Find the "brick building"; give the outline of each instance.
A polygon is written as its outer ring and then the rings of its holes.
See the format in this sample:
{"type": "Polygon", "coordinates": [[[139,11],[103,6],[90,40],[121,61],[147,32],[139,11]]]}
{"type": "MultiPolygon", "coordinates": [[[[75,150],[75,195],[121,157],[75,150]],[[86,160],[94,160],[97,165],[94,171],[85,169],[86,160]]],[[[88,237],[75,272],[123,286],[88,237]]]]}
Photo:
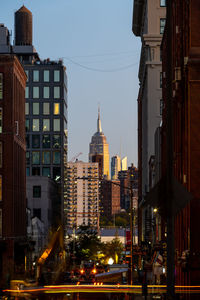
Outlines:
{"type": "Polygon", "coordinates": [[[103,180],[101,185],[102,191],[101,206],[103,210],[103,215],[109,218],[116,214],[120,212],[120,183],[119,181],[109,180],[103,180]]]}
{"type": "MultiPolygon", "coordinates": [[[[172,63],[170,71],[172,75],[172,95],[173,103],[172,107],[173,115],[172,123],[173,141],[173,173],[176,178],[192,195],[193,199],[175,216],[175,249],[176,255],[175,259],[176,267],[176,284],[185,285],[194,285],[199,284],[200,278],[200,240],[199,242],[200,229],[198,220],[200,211],[200,191],[199,187],[200,169],[200,139],[199,135],[200,127],[200,49],[200,33],[197,29],[200,24],[199,11],[200,13],[200,4],[199,0],[192,0],[188,1],[184,0],[172,0],[172,9],[171,20],[168,20],[172,26],[172,33],[170,36],[172,43],[172,63]]],[[[166,140],[167,120],[167,80],[166,76],[169,63],[167,53],[169,46],[167,42],[168,31],[166,30],[163,40],[163,97],[164,103],[162,133],[162,174],[165,175],[167,164],[166,140]]],[[[186,299],[199,299],[199,296],[190,296],[186,299]]]]}
{"type": "Polygon", "coordinates": [[[0,55],[0,287],[5,283],[6,276],[11,276],[24,271],[24,262],[25,252],[24,247],[26,240],[26,184],[25,161],[26,146],[25,141],[25,97],[26,75],[22,66],[16,56],[12,55],[0,55]]]}

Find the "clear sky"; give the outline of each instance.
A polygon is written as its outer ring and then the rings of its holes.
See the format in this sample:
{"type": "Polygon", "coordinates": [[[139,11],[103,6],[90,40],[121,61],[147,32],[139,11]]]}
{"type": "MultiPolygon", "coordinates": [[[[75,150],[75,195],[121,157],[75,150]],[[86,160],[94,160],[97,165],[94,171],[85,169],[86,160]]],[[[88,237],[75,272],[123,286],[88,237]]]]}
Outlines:
{"type": "Polygon", "coordinates": [[[0,23],[4,23],[12,33],[12,40],[14,36],[14,12],[24,4],[33,13],[33,44],[42,59],[48,58],[53,59],[64,58],[64,63],[67,67],[68,81],[68,115],[69,149],[68,156],[69,160],[80,152],[84,153],[78,158],[84,161],[88,161],[89,144],[91,140],[91,136],[96,132],[98,107],[100,104],[102,128],[109,144],[110,157],[117,154],[122,156],[127,156],[129,165],[133,162],[137,167],[137,112],[138,78],[138,68],[141,44],[140,39],[135,37],[132,32],[132,20],[133,0],[28,0],[0,0],[0,23]]]}

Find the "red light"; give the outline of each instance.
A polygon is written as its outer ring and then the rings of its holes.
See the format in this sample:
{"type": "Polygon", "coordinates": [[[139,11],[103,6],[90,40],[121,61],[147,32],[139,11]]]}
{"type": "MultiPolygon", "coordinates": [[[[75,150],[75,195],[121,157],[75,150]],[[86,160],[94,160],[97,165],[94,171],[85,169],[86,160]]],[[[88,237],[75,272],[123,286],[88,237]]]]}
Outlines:
{"type": "Polygon", "coordinates": [[[92,273],[95,274],[97,273],[97,271],[95,267],[93,270],[92,268],[92,273]]]}

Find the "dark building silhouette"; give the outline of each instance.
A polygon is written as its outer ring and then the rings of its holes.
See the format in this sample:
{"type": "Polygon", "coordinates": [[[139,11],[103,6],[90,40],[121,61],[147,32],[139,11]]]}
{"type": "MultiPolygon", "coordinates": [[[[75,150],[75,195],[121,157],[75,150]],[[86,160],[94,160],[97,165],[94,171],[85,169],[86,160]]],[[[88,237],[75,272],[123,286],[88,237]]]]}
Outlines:
{"type": "Polygon", "coordinates": [[[25,161],[26,146],[25,143],[25,95],[26,75],[22,66],[17,57],[13,55],[0,55],[0,286],[2,287],[6,280],[6,276],[10,276],[24,271],[24,263],[26,235],[26,184],[25,161]]]}

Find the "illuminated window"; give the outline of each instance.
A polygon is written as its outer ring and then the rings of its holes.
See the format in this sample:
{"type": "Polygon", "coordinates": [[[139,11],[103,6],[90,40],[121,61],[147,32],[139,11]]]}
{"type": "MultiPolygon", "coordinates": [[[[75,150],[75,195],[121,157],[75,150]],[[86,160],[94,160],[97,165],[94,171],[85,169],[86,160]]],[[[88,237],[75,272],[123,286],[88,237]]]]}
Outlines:
{"type": "Polygon", "coordinates": [[[48,119],[43,119],[43,131],[50,131],[50,120],[48,119]]]}
{"type": "Polygon", "coordinates": [[[54,97],[55,99],[59,99],[60,97],[60,87],[54,87],[54,97]]]}
{"type": "Polygon", "coordinates": [[[29,115],[29,103],[26,102],[25,105],[25,114],[28,115],[29,115]]]}
{"type": "Polygon", "coordinates": [[[0,98],[2,101],[3,97],[3,75],[4,74],[0,73],[0,98]]]}
{"type": "Polygon", "coordinates": [[[39,80],[39,71],[37,70],[33,70],[33,80],[34,82],[38,82],[39,80]]]}
{"type": "Polygon", "coordinates": [[[32,129],[34,131],[39,131],[39,119],[33,119],[33,121],[32,126],[33,124],[32,129]]]}
{"type": "Polygon", "coordinates": [[[49,87],[44,87],[43,90],[43,98],[48,99],[49,97],[49,87]]]}
{"type": "Polygon", "coordinates": [[[50,151],[43,151],[42,154],[42,163],[45,164],[50,164],[50,151]]]}
{"type": "Polygon", "coordinates": [[[0,133],[2,133],[3,120],[2,119],[2,108],[0,108],[0,133]]]}
{"type": "Polygon", "coordinates": [[[33,103],[33,115],[39,115],[39,103],[33,103]]]}
{"type": "Polygon", "coordinates": [[[39,164],[40,162],[40,155],[39,151],[32,151],[32,163],[35,164],[39,164]]]}
{"type": "Polygon", "coordinates": [[[39,87],[33,87],[33,98],[39,98],[39,87]]]}
{"type": "Polygon", "coordinates": [[[49,70],[44,70],[44,82],[49,82],[49,70]]]}
{"type": "Polygon", "coordinates": [[[0,168],[2,168],[2,150],[3,152],[2,147],[2,142],[0,142],[0,168]]]}
{"type": "Polygon", "coordinates": [[[29,88],[28,85],[25,89],[25,98],[29,98],[29,88]]]}
{"type": "Polygon", "coordinates": [[[54,103],[54,115],[59,115],[60,113],[60,103],[54,103]]]}
{"type": "Polygon", "coordinates": [[[60,131],[60,119],[54,119],[53,122],[53,131],[60,131]]]}
{"type": "Polygon", "coordinates": [[[47,103],[43,103],[43,114],[45,115],[49,115],[50,113],[50,104],[46,102],[47,103]]]}
{"type": "Polygon", "coordinates": [[[60,71],[58,70],[54,70],[54,82],[59,82],[60,80],[60,71]]]}

